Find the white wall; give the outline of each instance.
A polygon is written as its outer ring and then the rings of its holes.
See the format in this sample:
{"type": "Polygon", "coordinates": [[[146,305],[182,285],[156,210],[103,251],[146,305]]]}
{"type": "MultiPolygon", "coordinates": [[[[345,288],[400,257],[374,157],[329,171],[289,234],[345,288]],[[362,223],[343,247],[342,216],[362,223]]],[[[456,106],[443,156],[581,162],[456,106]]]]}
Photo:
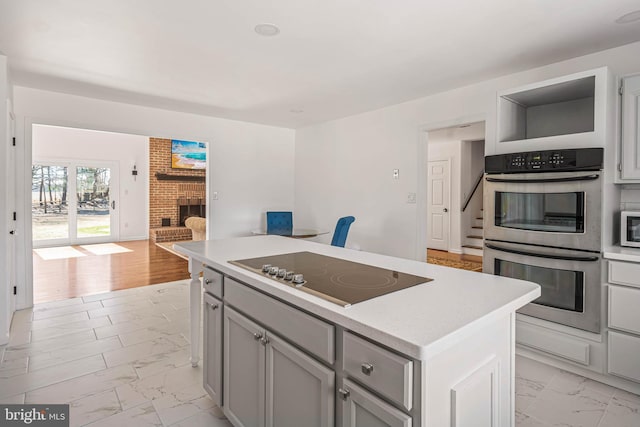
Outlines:
{"type": "MultiPolygon", "coordinates": [[[[314,225],[334,225],[338,212],[354,214],[357,218],[348,241],[356,242],[365,250],[408,258],[423,259],[426,246],[426,185],[426,155],[424,131],[486,119],[486,145],[492,144],[495,138],[496,91],[606,65],[618,76],[640,71],[640,42],[490,80],[397,105],[300,129],[296,133],[296,170],[295,201],[297,220],[314,225]],[[407,192],[417,192],[418,204],[406,204],[407,192]],[[400,167],[400,180],[392,180],[390,171],[400,167]]],[[[606,148],[612,151],[614,141],[610,141],[611,146],[606,148]]]]}
{"type": "Polygon", "coordinates": [[[261,125],[107,101],[16,86],[14,90],[15,110],[17,118],[18,162],[23,167],[18,177],[19,219],[18,228],[22,237],[19,241],[19,307],[31,305],[31,273],[30,197],[26,197],[30,191],[31,123],[83,128],[140,135],[205,141],[209,143],[210,161],[207,184],[209,193],[218,192],[218,200],[208,200],[209,237],[214,239],[251,234],[250,230],[260,226],[264,211],[275,206],[286,209],[293,209],[294,163],[294,130],[261,125]]]}
{"type": "Polygon", "coordinates": [[[119,240],[139,240],[148,238],[148,234],[149,138],[144,136],[52,126],[34,125],[32,136],[32,159],[63,160],[104,161],[117,162],[119,171],[119,193],[116,199],[119,213],[119,240]],[[139,173],[135,180],[131,173],[134,163],[139,173]]]}

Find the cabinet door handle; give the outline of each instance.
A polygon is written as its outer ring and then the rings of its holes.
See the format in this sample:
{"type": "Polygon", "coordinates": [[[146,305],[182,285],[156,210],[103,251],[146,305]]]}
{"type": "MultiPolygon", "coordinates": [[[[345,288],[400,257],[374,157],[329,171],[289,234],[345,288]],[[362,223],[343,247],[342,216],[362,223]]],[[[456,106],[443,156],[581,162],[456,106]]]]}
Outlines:
{"type": "Polygon", "coordinates": [[[344,389],[340,388],[339,390],[338,388],[338,394],[339,392],[340,396],[343,400],[348,400],[346,399],[350,396],[350,392],[348,389],[344,389]]]}
{"type": "Polygon", "coordinates": [[[270,341],[268,338],[269,337],[264,337],[261,339],[261,343],[266,346],[270,341]]]}
{"type": "Polygon", "coordinates": [[[219,304],[210,304],[211,309],[214,310],[218,309],[219,308],[219,304]]]}
{"type": "Polygon", "coordinates": [[[212,280],[208,278],[204,280],[205,284],[211,284],[212,282],[212,280]]]}
{"type": "Polygon", "coordinates": [[[260,333],[257,332],[253,334],[255,340],[257,341],[262,339],[263,337],[264,336],[260,333]]]}
{"type": "Polygon", "coordinates": [[[374,368],[374,367],[372,364],[368,363],[364,363],[361,365],[361,369],[362,373],[368,376],[373,372],[374,368]]]}

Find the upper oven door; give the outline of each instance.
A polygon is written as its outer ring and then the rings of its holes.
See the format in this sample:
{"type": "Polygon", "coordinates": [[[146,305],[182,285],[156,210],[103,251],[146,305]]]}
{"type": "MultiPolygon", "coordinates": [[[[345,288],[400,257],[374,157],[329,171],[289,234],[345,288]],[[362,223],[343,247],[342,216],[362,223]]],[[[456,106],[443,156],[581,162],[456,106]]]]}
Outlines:
{"type": "Polygon", "coordinates": [[[484,190],[484,208],[487,213],[484,220],[485,238],[503,241],[596,251],[601,251],[601,216],[602,186],[601,171],[589,172],[533,173],[487,175],[484,190]]]}

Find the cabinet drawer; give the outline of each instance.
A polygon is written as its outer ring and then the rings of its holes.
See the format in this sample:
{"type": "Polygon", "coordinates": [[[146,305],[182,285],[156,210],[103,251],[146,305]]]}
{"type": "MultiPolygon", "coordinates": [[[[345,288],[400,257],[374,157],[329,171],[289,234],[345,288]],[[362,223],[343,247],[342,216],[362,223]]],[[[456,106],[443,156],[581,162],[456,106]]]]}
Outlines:
{"type": "Polygon", "coordinates": [[[633,381],[640,382],[640,360],[638,356],[640,353],[640,338],[620,333],[609,331],[608,336],[608,373],[619,376],[633,381]]]}
{"type": "Polygon", "coordinates": [[[523,345],[588,366],[590,363],[590,344],[578,338],[567,335],[557,331],[553,331],[518,321],[516,324],[516,343],[523,345]]]}
{"type": "Polygon", "coordinates": [[[619,286],[609,285],[609,314],[608,323],[609,327],[633,333],[640,334],[640,289],[631,288],[619,286]]]}
{"type": "Polygon", "coordinates": [[[219,272],[210,268],[211,267],[205,267],[203,273],[203,286],[206,292],[208,292],[214,295],[219,298],[222,298],[223,294],[223,275],[219,272]]]}
{"type": "Polygon", "coordinates": [[[348,332],[343,334],[343,367],[350,377],[354,378],[408,410],[412,409],[413,373],[413,362],[401,356],[348,332]]]}
{"type": "Polygon", "coordinates": [[[640,264],[626,262],[610,261],[608,263],[608,273],[609,277],[608,281],[612,283],[638,287],[640,287],[640,264]]]}
{"type": "Polygon", "coordinates": [[[335,330],[334,326],[257,291],[228,277],[225,280],[225,301],[254,318],[268,328],[276,332],[281,336],[330,364],[335,362],[335,330]]]}

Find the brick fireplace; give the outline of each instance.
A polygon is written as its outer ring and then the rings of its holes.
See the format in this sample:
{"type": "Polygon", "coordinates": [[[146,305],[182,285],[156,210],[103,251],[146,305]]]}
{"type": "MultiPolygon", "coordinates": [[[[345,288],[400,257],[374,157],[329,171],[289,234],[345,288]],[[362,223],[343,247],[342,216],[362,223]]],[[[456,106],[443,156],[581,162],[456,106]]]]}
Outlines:
{"type": "Polygon", "coordinates": [[[184,220],[188,216],[205,216],[206,210],[206,186],[204,180],[207,173],[203,170],[171,169],[171,139],[150,138],[149,149],[150,168],[149,175],[150,179],[149,212],[150,238],[155,242],[191,240],[191,231],[184,226],[184,220]],[[162,219],[169,219],[170,226],[162,226],[162,219]]]}

